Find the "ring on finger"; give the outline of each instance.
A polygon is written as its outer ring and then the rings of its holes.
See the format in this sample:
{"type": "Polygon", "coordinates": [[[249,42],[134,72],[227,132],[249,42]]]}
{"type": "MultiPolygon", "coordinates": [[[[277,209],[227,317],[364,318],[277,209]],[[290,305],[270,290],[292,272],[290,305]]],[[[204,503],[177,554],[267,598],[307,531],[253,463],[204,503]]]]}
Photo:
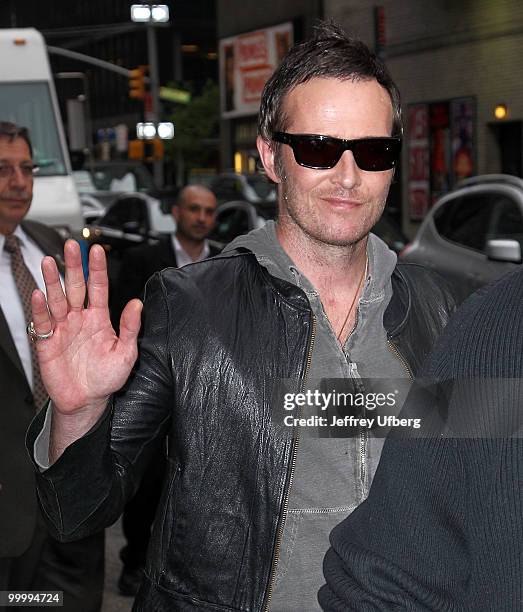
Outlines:
{"type": "Polygon", "coordinates": [[[44,334],[40,334],[36,332],[33,321],[30,321],[27,326],[26,330],[32,342],[36,342],[40,340],[44,340],[48,339],[52,337],[54,333],[54,329],[52,329],[48,332],[44,334]]]}

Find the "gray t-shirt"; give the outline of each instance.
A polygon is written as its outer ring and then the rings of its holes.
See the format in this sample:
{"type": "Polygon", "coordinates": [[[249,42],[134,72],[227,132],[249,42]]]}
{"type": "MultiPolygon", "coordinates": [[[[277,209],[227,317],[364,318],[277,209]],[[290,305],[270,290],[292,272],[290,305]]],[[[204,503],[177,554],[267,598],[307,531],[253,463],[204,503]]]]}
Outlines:
{"type": "MultiPolygon", "coordinates": [[[[272,612],[298,612],[320,610],[316,593],[324,582],[322,570],[323,558],[329,546],[329,532],[365,499],[378,463],[383,443],[383,439],[339,438],[320,439],[301,435],[298,445],[296,465],[288,502],[288,509],[277,564],[270,605],[272,612]]],[[[307,278],[303,276],[281,246],[277,238],[274,222],[268,222],[264,227],[234,240],[226,250],[241,246],[253,251],[259,263],[275,276],[296,284],[304,290],[310,302],[316,321],[316,333],[307,387],[316,389],[321,379],[365,377],[406,378],[408,373],[389,347],[383,323],[383,315],[392,295],[391,275],[396,263],[396,256],[379,238],[370,234],[367,247],[369,262],[368,274],[358,306],[357,324],[342,349],[326,316],[318,294],[307,278]]]]}

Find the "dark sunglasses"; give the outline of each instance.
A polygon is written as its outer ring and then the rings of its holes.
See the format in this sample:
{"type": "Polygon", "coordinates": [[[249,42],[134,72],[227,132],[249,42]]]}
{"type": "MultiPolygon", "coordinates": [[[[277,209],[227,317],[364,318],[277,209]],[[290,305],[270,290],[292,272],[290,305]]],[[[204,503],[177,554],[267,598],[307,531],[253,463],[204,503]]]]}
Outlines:
{"type": "Polygon", "coordinates": [[[329,136],[309,134],[292,134],[281,132],[275,132],[272,138],[275,141],[289,145],[293,150],[295,161],[302,166],[314,169],[329,169],[334,167],[340,159],[344,151],[348,150],[352,151],[357,166],[363,171],[383,171],[393,169],[398,161],[401,148],[401,139],[396,137],[373,137],[350,140],[334,138],[329,136]]]}

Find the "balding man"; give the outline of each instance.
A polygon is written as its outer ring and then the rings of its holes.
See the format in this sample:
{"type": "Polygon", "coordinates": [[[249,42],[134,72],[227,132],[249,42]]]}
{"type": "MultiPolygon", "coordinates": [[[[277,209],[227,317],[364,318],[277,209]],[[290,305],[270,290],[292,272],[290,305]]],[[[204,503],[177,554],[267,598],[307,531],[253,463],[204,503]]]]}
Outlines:
{"type": "MultiPolygon", "coordinates": [[[[117,303],[121,305],[113,315],[113,319],[117,321],[124,306],[132,298],[141,298],[148,278],[156,272],[168,267],[179,267],[205,259],[218,253],[219,249],[210,243],[206,238],[214,228],[217,203],[214,194],[207,188],[197,185],[188,185],[181,190],[175,203],[172,208],[172,213],[177,225],[176,234],[166,235],[158,244],[142,246],[128,250],[123,260],[115,296],[117,303]]],[[[127,505],[122,518],[123,529],[127,542],[120,555],[124,565],[119,581],[119,589],[122,595],[135,596],[141,580],[151,528],[159,499],[165,464],[165,453],[161,453],[150,465],[135,496],[127,505]]]]}
{"type": "Polygon", "coordinates": [[[116,302],[124,306],[132,298],[141,297],[146,281],[156,272],[168,267],[181,267],[187,264],[205,259],[218,253],[218,250],[205,239],[214,228],[217,203],[214,194],[207,188],[197,185],[188,185],[181,190],[175,203],[172,208],[172,213],[177,225],[176,233],[171,236],[164,236],[156,245],[145,245],[128,250],[123,260],[117,286],[116,302]]]}

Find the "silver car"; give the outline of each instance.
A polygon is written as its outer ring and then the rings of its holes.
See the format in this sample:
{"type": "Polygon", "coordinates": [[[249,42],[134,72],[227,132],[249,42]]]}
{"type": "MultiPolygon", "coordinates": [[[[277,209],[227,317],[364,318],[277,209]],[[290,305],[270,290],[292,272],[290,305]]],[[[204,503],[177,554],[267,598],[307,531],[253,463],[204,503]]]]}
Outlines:
{"type": "Polygon", "coordinates": [[[427,214],[413,242],[404,249],[400,256],[403,261],[423,264],[439,272],[455,287],[457,298],[462,300],[478,288],[515,269],[522,262],[523,236],[523,178],[501,174],[472,177],[461,182],[455,190],[442,197],[427,214]]]}

